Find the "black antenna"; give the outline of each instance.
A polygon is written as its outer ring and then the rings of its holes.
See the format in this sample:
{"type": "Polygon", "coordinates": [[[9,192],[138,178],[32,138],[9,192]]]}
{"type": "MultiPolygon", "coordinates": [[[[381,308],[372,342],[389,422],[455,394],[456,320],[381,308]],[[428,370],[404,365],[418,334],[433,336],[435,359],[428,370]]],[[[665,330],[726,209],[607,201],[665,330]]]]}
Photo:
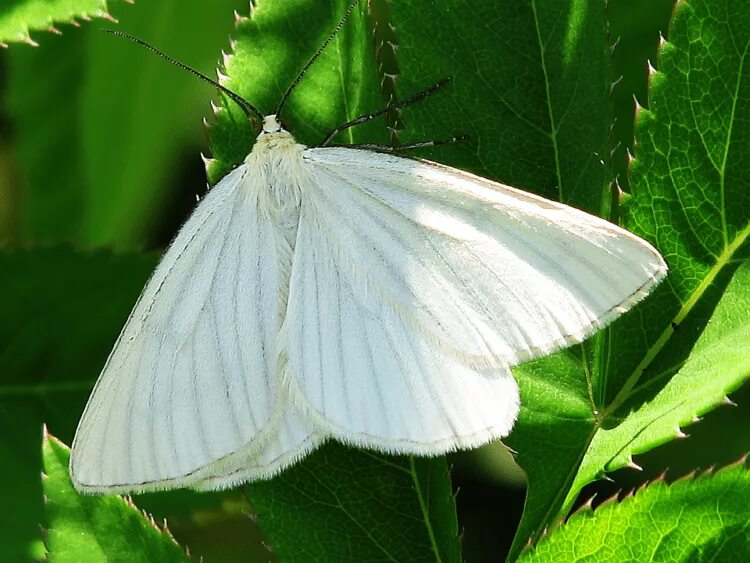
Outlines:
{"type": "Polygon", "coordinates": [[[360,4],[361,0],[354,0],[349,6],[341,19],[327,38],[301,70],[293,81],[285,91],[277,108],[275,114],[279,116],[284,105],[292,91],[300,81],[306,72],[313,64],[345,24],[347,20],[356,7],[360,4]]]}
{"type": "Polygon", "coordinates": [[[174,65],[209,83],[228,96],[240,106],[245,114],[253,121],[256,116],[261,122],[265,116],[254,106],[249,102],[243,98],[204,74],[171,57],[158,49],[142,40],[123,32],[107,29],[103,29],[104,32],[124,38],[142,46],[174,65]]]}

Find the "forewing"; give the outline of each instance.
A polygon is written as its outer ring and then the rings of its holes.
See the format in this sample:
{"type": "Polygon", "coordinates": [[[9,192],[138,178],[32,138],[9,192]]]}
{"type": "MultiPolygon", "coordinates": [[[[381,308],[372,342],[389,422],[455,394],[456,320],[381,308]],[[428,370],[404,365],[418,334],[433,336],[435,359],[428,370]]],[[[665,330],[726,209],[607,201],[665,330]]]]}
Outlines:
{"type": "Polygon", "coordinates": [[[257,199],[245,181],[246,167],[242,166],[230,174],[208,193],[172,243],[140,297],[109,358],[83,413],[72,448],[71,473],[78,489],[94,492],[139,491],[194,484],[201,476],[200,469],[242,448],[261,447],[269,440],[284,414],[275,373],[275,342],[279,324],[277,260],[274,251],[273,224],[258,210],[257,199]]]}
{"type": "Polygon", "coordinates": [[[635,304],[666,274],[666,265],[657,251],[646,242],[601,218],[449,167],[360,150],[333,148],[308,150],[304,153],[315,180],[314,193],[321,227],[341,254],[339,261],[354,264],[353,273],[392,305],[396,311],[463,360],[485,365],[496,360],[513,365],[573,343],[578,342],[635,304]]]}

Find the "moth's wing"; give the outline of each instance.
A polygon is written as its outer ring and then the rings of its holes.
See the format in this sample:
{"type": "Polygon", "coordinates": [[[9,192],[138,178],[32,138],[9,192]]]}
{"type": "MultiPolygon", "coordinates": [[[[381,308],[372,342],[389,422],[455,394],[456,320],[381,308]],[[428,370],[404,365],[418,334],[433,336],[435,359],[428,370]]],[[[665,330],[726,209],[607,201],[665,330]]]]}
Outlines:
{"type": "Polygon", "coordinates": [[[292,465],[326,440],[327,436],[312,428],[309,421],[294,404],[288,403],[284,411],[283,419],[269,441],[262,444],[252,443],[200,470],[196,476],[196,480],[190,487],[200,490],[212,490],[229,488],[246,482],[273,477],[287,467],[292,465]]]}
{"type": "Polygon", "coordinates": [[[303,204],[290,286],[290,297],[285,325],[288,341],[291,398],[293,403],[303,406],[315,425],[342,441],[385,451],[424,454],[435,454],[459,448],[474,447],[508,434],[518,411],[518,390],[509,368],[500,364],[492,366],[470,366],[445,350],[414,319],[406,318],[394,303],[365,275],[339,245],[348,244],[359,246],[364,240],[339,240],[328,232],[327,220],[303,204]]]}
{"type": "Polygon", "coordinates": [[[332,148],[306,150],[305,157],[316,179],[314,194],[327,236],[342,242],[340,260],[350,260],[370,285],[387,296],[401,314],[406,315],[456,353],[481,362],[497,356],[512,366],[583,339],[640,301],[665,275],[667,267],[659,253],[647,242],[609,222],[576,209],[445,166],[353,149],[332,148]]]}
{"type": "Polygon", "coordinates": [[[279,275],[274,246],[274,226],[264,214],[258,212],[256,195],[248,187],[245,165],[232,172],[207,194],[170,246],[139,299],[106,364],[82,416],[72,448],[71,475],[78,490],[93,492],[133,492],[191,485],[207,477],[202,470],[242,448],[259,450],[274,434],[285,413],[276,372],[276,337],[280,320],[278,300],[279,275]]]}
{"type": "Polygon", "coordinates": [[[304,154],[312,178],[302,209],[286,320],[290,365],[300,403],[305,402],[319,425],[343,440],[391,451],[434,453],[478,444],[509,433],[518,409],[518,390],[507,367],[581,339],[637,301],[664,275],[665,265],[656,251],[643,241],[609,223],[573,209],[445,167],[351,149],[311,149],[304,154]]]}

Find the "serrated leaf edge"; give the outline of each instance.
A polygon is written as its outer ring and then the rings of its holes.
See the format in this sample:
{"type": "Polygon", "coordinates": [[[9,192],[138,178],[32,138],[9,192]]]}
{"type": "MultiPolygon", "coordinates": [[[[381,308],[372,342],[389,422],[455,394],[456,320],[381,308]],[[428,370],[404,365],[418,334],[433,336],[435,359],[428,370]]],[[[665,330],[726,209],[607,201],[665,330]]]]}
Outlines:
{"type": "MultiPolygon", "coordinates": [[[[31,37],[31,32],[44,32],[51,33],[55,35],[62,35],[62,31],[57,25],[69,25],[77,28],[81,26],[81,22],[90,22],[93,18],[102,19],[114,23],[118,23],[118,20],[111,15],[107,2],[105,1],[102,9],[98,10],[81,12],[69,19],[56,19],[52,16],[48,16],[47,21],[43,24],[30,26],[26,25],[16,37],[12,38],[5,38],[5,41],[0,40],[0,47],[5,48],[9,48],[9,43],[24,43],[33,47],[38,47],[40,44],[31,37]]],[[[123,0],[124,2],[132,4],[135,0],[123,0]]]]}
{"type": "Polygon", "coordinates": [[[529,537],[520,554],[526,554],[533,551],[545,538],[564,528],[573,521],[583,518],[595,518],[600,510],[609,508],[614,505],[620,505],[631,502],[643,491],[653,486],[671,487],[675,485],[690,482],[696,482],[702,479],[712,479],[718,475],[739,467],[744,467],[746,471],[750,471],[746,464],[750,454],[746,453],[737,460],[719,468],[711,466],[703,470],[695,469],[675,479],[670,483],[666,483],[667,469],[655,478],[640,484],[636,487],[626,491],[620,490],[609,496],[595,506],[593,502],[597,495],[593,495],[577,509],[565,518],[563,522],[551,531],[545,528],[535,543],[529,537]]]}
{"type": "MultiPolygon", "coordinates": [[[[174,536],[168,526],[166,518],[164,518],[161,525],[155,521],[153,515],[138,507],[133,501],[131,496],[127,495],[109,495],[113,498],[119,499],[126,507],[139,513],[143,519],[155,529],[159,535],[165,536],[183,551],[188,559],[191,559],[188,546],[184,546],[179,543],[174,536]]],[[[42,444],[49,441],[61,446],[65,449],[69,449],[67,445],[55,436],[49,432],[47,425],[43,423],[42,444]]],[[[48,555],[51,551],[47,542],[49,536],[49,532],[55,529],[51,526],[47,527],[43,524],[39,523],[41,538],[48,555]]],[[[50,477],[44,471],[40,473],[43,480],[50,477]]],[[[45,504],[49,503],[49,499],[45,493],[43,496],[45,504]]]]}

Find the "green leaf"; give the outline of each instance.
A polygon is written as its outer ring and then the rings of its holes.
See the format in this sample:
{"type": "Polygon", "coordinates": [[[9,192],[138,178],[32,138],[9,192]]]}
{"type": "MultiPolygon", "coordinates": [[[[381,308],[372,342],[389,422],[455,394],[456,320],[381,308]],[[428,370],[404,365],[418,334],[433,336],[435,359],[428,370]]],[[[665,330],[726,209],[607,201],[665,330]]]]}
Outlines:
{"type": "Polygon", "coordinates": [[[0,494],[4,509],[0,514],[0,560],[9,561],[26,560],[43,552],[38,525],[42,521],[41,462],[39,443],[43,422],[70,441],[89,392],[144,282],[153,268],[156,259],[152,256],[120,256],[107,253],[86,254],[60,249],[6,251],[0,252],[0,337],[0,458],[0,481],[7,484],[0,494]]]}
{"type": "Polygon", "coordinates": [[[80,143],[80,124],[79,101],[85,70],[81,62],[86,56],[87,34],[80,32],[51,37],[36,49],[12,50],[8,59],[9,80],[6,95],[7,110],[14,126],[14,143],[12,148],[20,173],[14,188],[19,194],[20,203],[16,212],[20,239],[41,242],[66,241],[78,234],[85,214],[85,160],[80,150],[76,150],[80,143]]]}
{"type": "Polygon", "coordinates": [[[636,125],[638,151],[630,174],[634,194],[625,219],[630,229],[658,242],[673,271],[649,309],[643,308],[621,327],[623,345],[641,344],[642,353],[618,367],[610,366],[609,394],[612,398],[608,408],[611,417],[593,439],[570,495],[601,472],[625,466],[631,454],[644,451],[677,435],[678,427],[722,401],[725,394],[737,388],[750,374],[749,364],[741,359],[748,353],[747,328],[737,323],[739,312],[747,309],[748,270],[740,269],[703,339],[690,351],[733,272],[748,253],[747,237],[750,232],[750,181],[745,173],[744,157],[750,137],[746,124],[750,119],[750,105],[744,93],[750,86],[744,67],[750,42],[750,16],[740,7],[678,3],[669,40],[660,51],[659,72],[652,76],[649,110],[640,110],[636,125]],[[635,436],[633,425],[642,430],[635,436]]]}
{"type": "MultiPolygon", "coordinates": [[[[199,162],[198,146],[204,134],[199,120],[212,89],[204,83],[133,45],[102,33],[96,33],[91,42],[88,64],[89,74],[82,100],[84,107],[98,105],[97,116],[87,114],[81,147],[87,157],[88,211],[83,233],[86,241],[96,246],[114,241],[124,248],[139,246],[163,215],[169,196],[185,188],[174,180],[183,177],[183,171],[176,167],[185,145],[175,144],[174,139],[188,139],[195,163],[199,162]],[[113,87],[112,68],[133,69],[123,74],[113,87]]],[[[226,0],[192,3],[187,10],[182,0],[163,0],[132,7],[127,17],[121,16],[119,28],[146,39],[191,65],[212,75],[220,51],[227,48],[227,37],[233,26],[233,9],[245,9],[248,0],[226,0]],[[200,33],[200,41],[195,40],[194,33],[200,33]]]]}
{"type": "Polygon", "coordinates": [[[615,111],[612,127],[612,138],[617,148],[612,156],[613,172],[622,188],[629,193],[628,162],[628,151],[633,152],[635,100],[648,100],[648,70],[649,61],[656,61],[660,33],[666,33],[674,8],[675,0],[612,0],[607,2],[607,12],[610,37],[617,38],[613,47],[612,65],[617,81],[612,87],[612,100],[615,111]]]}
{"type": "MultiPolygon", "coordinates": [[[[273,480],[246,487],[248,497],[261,514],[259,522],[276,552],[296,561],[315,561],[333,559],[439,561],[460,561],[454,503],[444,459],[415,460],[385,456],[330,444],[273,480]]],[[[265,113],[274,112],[283,92],[345,12],[349,0],[334,0],[321,5],[320,1],[300,0],[282,3],[260,2],[249,18],[239,22],[231,57],[226,60],[227,87],[243,96],[265,113]]],[[[372,37],[372,28],[362,4],[294,90],[280,118],[300,142],[318,144],[333,127],[384,106],[372,37]]],[[[210,132],[214,158],[208,173],[215,182],[233,165],[242,161],[249,151],[256,133],[242,112],[231,102],[219,111],[210,132]]],[[[366,126],[348,130],[338,142],[384,142],[389,138],[384,121],[373,121],[366,126]]]]}
{"type": "Polygon", "coordinates": [[[599,429],[591,443],[571,489],[570,500],[584,485],[606,472],[632,464],[632,454],[647,451],[667,441],[681,436],[681,427],[693,423],[697,417],[726,401],[726,394],[737,388],[750,377],[750,323],[746,314],[750,307],[750,264],[746,263],[737,271],[712,316],[707,327],[682,367],[653,398],[621,419],[616,419],[617,424],[599,429]]]}
{"type": "Polygon", "coordinates": [[[741,465],[724,469],[715,474],[685,479],[669,485],[661,481],[652,484],[620,502],[611,500],[593,511],[587,508],[573,515],[566,524],[544,539],[531,551],[525,552],[520,560],[525,562],[592,561],[746,561],[750,556],[750,472],[741,465]]]}
{"type": "MultiPolygon", "coordinates": [[[[177,166],[188,153],[199,168],[203,132],[200,121],[212,91],[210,87],[133,44],[89,27],[78,32],[50,38],[37,49],[13,49],[9,54],[8,110],[14,129],[14,148],[21,171],[21,240],[48,243],[71,242],[88,247],[113,243],[120,248],[140,248],[151,239],[170,201],[183,194],[188,202],[193,201],[195,186],[185,195],[185,172],[177,166]]],[[[117,28],[143,38],[209,75],[233,25],[232,10],[245,8],[246,0],[225,0],[209,3],[196,3],[188,9],[176,0],[132,6],[119,3],[113,6],[113,13],[120,21],[117,28]],[[184,30],[200,30],[200,42],[184,30]]]]}
{"type": "Polygon", "coordinates": [[[0,46],[5,46],[11,42],[25,42],[36,46],[36,42],[30,36],[30,31],[43,31],[60,32],[55,28],[55,24],[64,23],[68,24],[79,20],[86,20],[92,18],[104,18],[111,19],[106,0],[47,0],[43,2],[31,0],[5,0],[5,4],[0,11],[0,46]]]}
{"type": "Polygon", "coordinates": [[[70,480],[68,470],[70,451],[67,446],[45,432],[42,450],[45,474],[42,479],[45,498],[46,526],[46,543],[49,559],[60,562],[97,561],[188,561],[187,556],[166,529],[158,526],[130,502],[119,496],[88,496],[77,493],[70,480]]]}
{"type": "MultiPolygon", "coordinates": [[[[529,503],[515,549],[528,537],[538,537],[542,530],[566,514],[583,486],[607,472],[629,465],[632,455],[681,435],[678,427],[716,405],[749,376],[746,362],[707,364],[711,356],[700,347],[687,359],[738,264],[747,256],[746,238],[750,230],[750,192],[743,157],[748,141],[747,73],[742,71],[750,39],[748,13],[737,5],[679,3],[668,43],[662,50],[658,66],[661,71],[652,77],[649,110],[639,110],[636,127],[637,149],[631,172],[632,194],[625,209],[624,226],[656,244],[670,265],[670,276],[649,300],[584,346],[562,354],[571,370],[567,376],[544,360],[517,369],[524,390],[524,409],[512,442],[530,479],[529,503]],[[535,517],[528,510],[540,506],[535,517]],[[673,378],[686,360],[685,369],[673,378]]],[[[718,311],[707,338],[720,339],[727,358],[747,356],[748,341],[732,321],[747,304],[745,300],[746,274],[741,273],[734,287],[743,304],[733,309],[734,296],[727,297],[728,312],[718,311]]]]}
{"type": "Polygon", "coordinates": [[[266,531],[279,558],[284,561],[430,561],[457,562],[461,560],[457,540],[458,532],[453,499],[450,493],[450,481],[445,464],[431,459],[386,455],[369,451],[360,451],[330,443],[271,481],[252,484],[246,487],[248,496],[259,513],[259,525],[266,531]]]}

